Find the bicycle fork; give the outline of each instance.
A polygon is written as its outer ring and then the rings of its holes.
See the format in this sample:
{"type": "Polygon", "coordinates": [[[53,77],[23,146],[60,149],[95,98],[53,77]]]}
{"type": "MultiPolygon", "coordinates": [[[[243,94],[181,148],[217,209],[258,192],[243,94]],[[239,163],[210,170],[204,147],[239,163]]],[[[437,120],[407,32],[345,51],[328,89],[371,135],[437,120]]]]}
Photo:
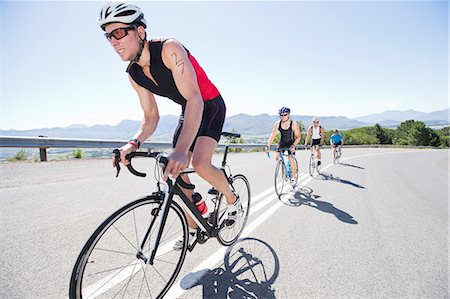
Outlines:
{"type": "Polygon", "coordinates": [[[165,225],[170,206],[170,198],[169,185],[163,182],[161,190],[164,197],[161,208],[156,208],[152,210],[151,214],[153,218],[152,218],[140,247],[138,253],[136,254],[137,258],[141,259],[147,264],[153,265],[156,254],[160,240],[162,236],[162,231],[165,225]],[[157,225],[156,232],[156,237],[151,239],[150,250],[150,255],[148,258],[143,254],[145,244],[150,236],[151,230],[156,221],[159,215],[160,220],[157,225]]]}

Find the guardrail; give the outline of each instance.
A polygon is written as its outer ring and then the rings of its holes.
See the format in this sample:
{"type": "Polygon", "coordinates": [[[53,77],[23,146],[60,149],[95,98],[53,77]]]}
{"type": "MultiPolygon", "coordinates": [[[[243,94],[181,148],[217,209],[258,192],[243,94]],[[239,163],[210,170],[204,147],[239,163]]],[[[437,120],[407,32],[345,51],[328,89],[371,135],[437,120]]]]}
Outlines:
{"type": "MultiPolygon", "coordinates": [[[[0,136],[0,147],[13,148],[39,148],[41,161],[47,161],[47,149],[50,148],[120,148],[129,141],[127,140],[108,140],[86,139],[49,138],[44,136],[40,137],[29,137],[7,136],[0,136]]],[[[144,142],[141,146],[141,148],[156,149],[172,149],[172,142],[144,142]]],[[[265,146],[265,144],[230,144],[231,147],[236,148],[252,149],[253,148],[260,148],[265,146]]],[[[220,143],[217,148],[223,148],[226,146],[220,143]]]]}
{"type": "MultiPolygon", "coordinates": [[[[86,139],[51,138],[43,136],[37,137],[2,136],[1,136],[0,137],[0,147],[13,148],[39,148],[41,161],[47,161],[47,148],[119,148],[128,142],[128,140],[108,140],[86,139]]],[[[371,148],[435,148],[437,147],[423,146],[410,146],[388,145],[343,145],[346,147],[371,148]]],[[[141,145],[141,148],[156,149],[172,149],[172,142],[146,142],[141,145]]],[[[268,144],[255,144],[257,143],[248,144],[232,143],[229,147],[246,149],[263,148],[268,144]]],[[[222,149],[226,146],[220,143],[217,148],[222,149]]],[[[295,148],[299,149],[306,148],[302,145],[295,148]]],[[[330,148],[330,146],[324,146],[324,148],[330,148]]]]}

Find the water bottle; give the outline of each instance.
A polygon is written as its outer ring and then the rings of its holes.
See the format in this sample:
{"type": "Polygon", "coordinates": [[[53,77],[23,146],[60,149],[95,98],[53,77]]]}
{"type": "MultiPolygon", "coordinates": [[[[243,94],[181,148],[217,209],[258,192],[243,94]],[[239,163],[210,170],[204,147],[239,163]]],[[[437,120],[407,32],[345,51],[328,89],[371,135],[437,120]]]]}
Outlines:
{"type": "Polygon", "coordinates": [[[197,208],[202,215],[208,212],[208,208],[205,202],[202,198],[202,197],[199,193],[195,192],[194,192],[192,196],[192,198],[197,208]]]}

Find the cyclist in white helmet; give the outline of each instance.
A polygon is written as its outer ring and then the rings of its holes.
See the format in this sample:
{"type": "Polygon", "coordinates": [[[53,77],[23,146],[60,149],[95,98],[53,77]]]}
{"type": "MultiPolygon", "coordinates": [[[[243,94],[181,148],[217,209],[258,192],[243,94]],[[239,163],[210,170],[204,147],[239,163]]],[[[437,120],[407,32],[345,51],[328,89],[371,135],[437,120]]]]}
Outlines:
{"type": "MultiPolygon", "coordinates": [[[[98,23],[105,32],[105,36],[121,59],[130,62],[127,69],[131,85],[137,93],[143,111],[144,117],[140,128],[130,141],[120,149],[122,163],[126,165],[130,162],[124,158],[127,154],[137,150],[141,144],[153,134],[159,121],[159,113],[154,94],[169,98],[181,106],[181,114],[179,124],[175,132],[173,140],[173,151],[169,157],[169,162],[164,173],[165,179],[170,175],[177,178],[181,171],[188,167],[191,160],[196,173],[226,196],[228,204],[228,214],[229,224],[235,221],[239,204],[238,196],[233,193],[223,173],[211,164],[211,159],[219,140],[225,118],[225,104],[218,90],[208,78],[205,72],[189,51],[178,41],[174,39],[152,39],[148,42],[145,29],[147,25],[143,13],[140,8],[131,3],[109,2],[101,9],[98,23]]],[[[197,226],[188,214],[191,240],[197,226]]],[[[176,250],[181,248],[183,240],[176,243],[176,250]]],[[[189,183],[187,175],[182,178],[189,183]]]]}
{"type": "MultiPolygon", "coordinates": [[[[325,133],[323,128],[319,124],[319,118],[315,117],[312,119],[313,125],[308,128],[307,135],[305,141],[305,146],[307,146],[310,139],[311,137],[311,147],[313,146],[317,146],[317,156],[318,160],[317,164],[320,165],[321,163],[321,153],[320,148],[323,144],[324,143],[325,133]]],[[[312,152],[312,147],[311,150],[312,152]]]]}

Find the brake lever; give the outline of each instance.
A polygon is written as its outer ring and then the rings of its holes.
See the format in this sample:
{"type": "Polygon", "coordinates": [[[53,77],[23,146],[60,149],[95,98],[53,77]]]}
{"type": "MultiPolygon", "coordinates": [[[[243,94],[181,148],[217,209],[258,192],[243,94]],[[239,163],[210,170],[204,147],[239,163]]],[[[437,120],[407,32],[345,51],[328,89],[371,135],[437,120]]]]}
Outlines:
{"type": "Polygon", "coordinates": [[[116,179],[118,177],[121,169],[120,162],[120,151],[118,149],[114,149],[116,150],[113,150],[114,158],[114,164],[117,171],[116,175],[116,179]]]}

